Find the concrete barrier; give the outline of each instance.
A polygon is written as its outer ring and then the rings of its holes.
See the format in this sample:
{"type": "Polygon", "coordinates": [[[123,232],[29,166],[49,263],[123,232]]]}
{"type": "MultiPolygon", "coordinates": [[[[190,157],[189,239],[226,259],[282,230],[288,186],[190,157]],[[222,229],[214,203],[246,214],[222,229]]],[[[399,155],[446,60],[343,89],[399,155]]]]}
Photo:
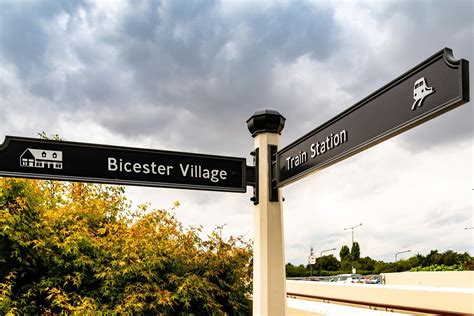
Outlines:
{"type": "Polygon", "coordinates": [[[474,271],[430,271],[424,272],[411,272],[389,273],[385,273],[381,274],[385,284],[390,285],[416,285],[429,286],[442,287],[465,288],[474,288],[474,271]]]}
{"type": "Polygon", "coordinates": [[[327,301],[337,303],[367,306],[370,308],[387,308],[397,311],[407,311],[425,313],[459,315],[474,314],[474,288],[456,288],[402,285],[385,285],[351,284],[307,281],[295,281],[287,280],[287,293],[289,297],[312,299],[327,301]]]}

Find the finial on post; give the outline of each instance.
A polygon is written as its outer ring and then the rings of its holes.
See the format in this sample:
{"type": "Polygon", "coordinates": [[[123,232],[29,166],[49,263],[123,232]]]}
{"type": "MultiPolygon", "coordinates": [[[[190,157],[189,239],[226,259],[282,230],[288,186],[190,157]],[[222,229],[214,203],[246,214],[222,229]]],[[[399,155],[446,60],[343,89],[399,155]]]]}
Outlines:
{"type": "Polygon", "coordinates": [[[272,133],[276,133],[280,134],[284,127],[286,119],[278,111],[271,109],[264,109],[256,112],[246,121],[249,130],[253,137],[260,133],[267,132],[272,133]]]}

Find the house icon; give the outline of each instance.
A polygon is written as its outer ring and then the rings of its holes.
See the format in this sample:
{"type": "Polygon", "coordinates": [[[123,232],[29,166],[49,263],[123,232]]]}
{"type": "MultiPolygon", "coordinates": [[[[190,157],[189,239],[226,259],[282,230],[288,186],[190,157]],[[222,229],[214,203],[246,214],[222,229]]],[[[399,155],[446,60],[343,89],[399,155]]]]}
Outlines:
{"type": "Polygon", "coordinates": [[[53,151],[49,150],[35,149],[27,148],[20,157],[20,166],[25,167],[46,168],[59,169],[63,169],[62,155],[62,151],[53,151]]]}

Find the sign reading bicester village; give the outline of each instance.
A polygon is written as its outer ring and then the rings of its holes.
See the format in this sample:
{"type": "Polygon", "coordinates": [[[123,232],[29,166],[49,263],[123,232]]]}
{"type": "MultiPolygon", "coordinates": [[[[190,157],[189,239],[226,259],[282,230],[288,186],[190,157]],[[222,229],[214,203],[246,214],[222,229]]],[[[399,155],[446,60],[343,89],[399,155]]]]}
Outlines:
{"type": "Polygon", "coordinates": [[[0,148],[0,176],[106,183],[111,184],[134,185],[233,192],[246,192],[246,184],[245,180],[246,162],[245,158],[239,158],[209,155],[111,146],[70,142],[45,140],[7,136],[3,144],[0,148]]]}
{"type": "Polygon", "coordinates": [[[468,60],[454,60],[450,49],[446,48],[386,85],[326,123],[315,129],[281,150],[277,154],[277,184],[282,186],[301,178],[314,171],[328,166],[357,153],[469,101],[469,79],[468,60]]]}

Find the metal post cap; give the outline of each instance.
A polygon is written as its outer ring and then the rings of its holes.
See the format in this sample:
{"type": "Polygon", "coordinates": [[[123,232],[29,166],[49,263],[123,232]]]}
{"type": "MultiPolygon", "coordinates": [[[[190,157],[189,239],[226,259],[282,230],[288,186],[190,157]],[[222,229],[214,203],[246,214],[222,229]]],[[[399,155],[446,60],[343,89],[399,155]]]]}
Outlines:
{"type": "Polygon", "coordinates": [[[286,119],[277,111],[272,109],[264,109],[256,112],[246,121],[249,130],[253,137],[260,133],[268,132],[271,133],[276,133],[280,134],[284,127],[286,119]]]}

